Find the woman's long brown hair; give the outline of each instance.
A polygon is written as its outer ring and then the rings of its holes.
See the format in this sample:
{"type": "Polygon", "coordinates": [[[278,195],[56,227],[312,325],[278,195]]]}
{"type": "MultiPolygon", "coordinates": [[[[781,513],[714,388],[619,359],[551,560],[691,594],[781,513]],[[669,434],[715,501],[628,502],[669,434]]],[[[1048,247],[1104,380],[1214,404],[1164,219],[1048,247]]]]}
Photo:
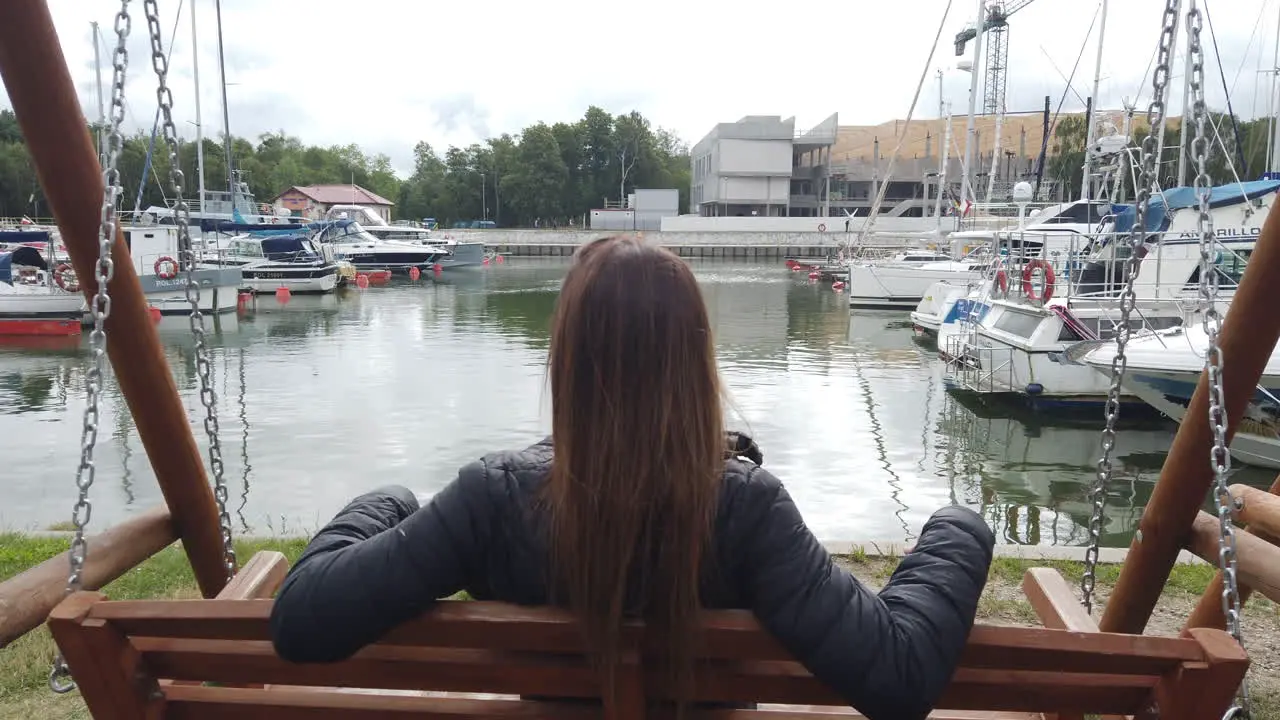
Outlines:
{"type": "Polygon", "coordinates": [[[612,699],[621,650],[619,638],[624,615],[640,615],[667,650],[676,698],[691,697],[704,552],[708,552],[724,461],[725,441],[713,341],[705,304],[690,268],[674,254],[633,236],[600,239],[578,250],[557,302],[549,359],[552,395],[554,457],[547,486],[553,587],[567,594],[567,604],[583,623],[589,653],[600,669],[604,697],[612,699]]]}

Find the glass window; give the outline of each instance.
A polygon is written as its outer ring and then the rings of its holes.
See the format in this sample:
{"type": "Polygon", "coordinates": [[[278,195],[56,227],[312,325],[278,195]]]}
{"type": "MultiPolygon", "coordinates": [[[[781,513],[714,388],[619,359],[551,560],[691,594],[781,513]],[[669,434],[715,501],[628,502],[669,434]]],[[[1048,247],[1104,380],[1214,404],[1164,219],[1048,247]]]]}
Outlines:
{"type": "Polygon", "coordinates": [[[1043,320],[1043,316],[1024,313],[1006,309],[995,322],[994,329],[1024,338],[1029,338],[1043,320]]]}

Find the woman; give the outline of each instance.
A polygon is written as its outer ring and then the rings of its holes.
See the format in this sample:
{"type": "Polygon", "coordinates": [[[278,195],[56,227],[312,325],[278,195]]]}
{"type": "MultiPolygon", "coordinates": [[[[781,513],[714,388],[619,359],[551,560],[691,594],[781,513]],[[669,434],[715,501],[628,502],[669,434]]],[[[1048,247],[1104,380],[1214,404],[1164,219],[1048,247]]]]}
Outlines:
{"type": "Polygon", "coordinates": [[[618,658],[619,626],[624,615],[639,615],[665,636],[679,696],[689,698],[698,608],[747,608],[807,668],[869,718],[924,718],[947,685],[967,640],[990,564],[994,537],[980,517],[964,507],[944,507],[927,522],[916,545],[878,595],[837,566],[805,525],[784,486],[761,466],[759,454],[746,436],[725,436],[709,318],[697,284],[688,266],[672,253],[631,236],[595,241],[578,251],[557,303],[549,359],[553,406],[552,437],[521,451],[490,454],[467,466],[422,509],[407,488],[388,487],[357,498],[313,539],[284,582],[271,616],[275,650],[288,661],[323,662],[343,659],[463,588],[475,598],[568,607],[580,618],[608,696],[618,658]]]}

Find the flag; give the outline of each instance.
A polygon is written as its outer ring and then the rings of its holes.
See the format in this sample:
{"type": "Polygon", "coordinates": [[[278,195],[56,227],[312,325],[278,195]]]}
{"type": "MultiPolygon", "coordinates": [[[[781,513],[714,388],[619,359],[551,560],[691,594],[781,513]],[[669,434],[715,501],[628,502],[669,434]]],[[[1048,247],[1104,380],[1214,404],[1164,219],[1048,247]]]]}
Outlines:
{"type": "Polygon", "coordinates": [[[972,205],[972,200],[966,199],[964,209],[962,215],[967,217],[971,209],[972,205]]]}

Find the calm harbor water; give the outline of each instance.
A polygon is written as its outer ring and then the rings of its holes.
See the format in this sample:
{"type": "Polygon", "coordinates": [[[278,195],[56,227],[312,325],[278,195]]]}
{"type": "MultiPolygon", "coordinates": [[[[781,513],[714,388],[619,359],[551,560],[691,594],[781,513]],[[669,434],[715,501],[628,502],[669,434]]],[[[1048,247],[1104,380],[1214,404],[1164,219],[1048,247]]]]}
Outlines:
{"type": "MultiPolygon", "coordinates": [[[[269,534],[313,532],[356,493],[390,482],[430,494],[452,479],[458,467],[488,451],[534,443],[549,430],[549,399],[544,377],[549,319],[567,261],[528,259],[445,276],[440,282],[399,280],[389,286],[322,297],[295,297],[285,306],[264,295],[250,314],[207,320],[232,514],[240,532],[269,534]]],[[[1100,419],[1067,424],[1021,413],[993,412],[947,393],[933,349],[916,343],[902,313],[849,313],[844,296],[791,276],[782,266],[694,261],[714,321],[722,374],[732,399],[730,427],[749,431],[763,448],[766,466],[784,480],[810,525],[823,540],[911,540],[931,511],[953,502],[981,511],[1004,543],[1077,545],[1087,541],[1087,487],[1098,452],[1100,419]]],[[[68,520],[73,499],[87,357],[82,347],[37,346],[12,339],[0,347],[0,444],[5,468],[0,530],[40,529],[68,520]]],[[[104,393],[92,523],[97,530],[163,501],[119,389],[110,380],[104,393]]],[[[1126,546],[1173,437],[1173,424],[1148,421],[1119,434],[1116,480],[1109,494],[1104,544],[1126,546]]],[[[159,329],[200,444],[205,445],[192,341],[184,318],[165,318],[159,329]]],[[[1234,480],[1266,485],[1271,474],[1247,468],[1234,480]]]]}

